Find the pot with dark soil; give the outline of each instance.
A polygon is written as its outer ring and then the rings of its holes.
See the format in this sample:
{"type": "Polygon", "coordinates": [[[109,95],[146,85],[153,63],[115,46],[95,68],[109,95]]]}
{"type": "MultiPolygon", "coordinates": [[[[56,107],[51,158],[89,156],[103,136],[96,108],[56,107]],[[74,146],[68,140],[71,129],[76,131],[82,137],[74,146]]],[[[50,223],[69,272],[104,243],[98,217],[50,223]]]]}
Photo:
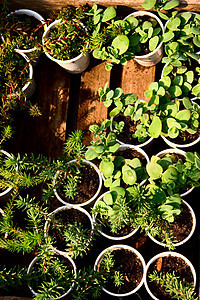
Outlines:
{"type": "MultiPolygon", "coordinates": [[[[182,204],[180,205],[181,213],[175,217],[174,221],[168,223],[168,230],[173,237],[174,243],[173,241],[173,246],[176,247],[182,245],[188,241],[191,237],[193,234],[196,227],[196,217],[194,212],[192,208],[186,201],[182,200],[182,204]]],[[[148,235],[153,241],[161,246],[166,246],[166,244],[161,241],[161,237],[160,239],[159,236],[152,237],[148,232],[148,235]]]]}
{"type": "Polygon", "coordinates": [[[84,160],[80,162],[76,161],[77,160],[73,160],[68,163],[68,172],[62,173],[59,170],[56,174],[53,181],[54,187],[54,192],[56,196],[59,201],[66,205],[75,206],[91,206],[92,204],[98,196],[101,190],[102,186],[102,177],[100,172],[96,165],[89,161],[84,160]]]}
{"type": "Polygon", "coordinates": [[[54,255],[48,256],[49,255],[39,256],[35,257],[30,264],[27,271],[30,277],[29,282],[29,287],[34,296],[41,297],[41,299],[62,299],[66,297],[72,290],[74,286],[74,281],[76,278],[76,266],[73,260],[69,256],[65,255],[54,255]]]}
{"type": "Polygon", "coordinates": [[[108,278],[106,278],[104,287],[102,288],[105,292],[111,296],[120,297],[130,296],[134,293],[139,290],[143,283],[144,277],[145,262],[141,254],[135,249],[127,245],[114,245],[107,248],[100,253],[95,262],[94,269],[98,271],[106,270],[110,273],[108,278]]]}
{"type": "MultiPolygon", "coordinates": [[[[93,216],[93,221],[100,227],[99,231],[101,235],[108,239],[118,241],[116,240],[121,240],[126,239],[130,237],[136,233],[139,227],[135,228],[133,224],[134,212],[134,201],[133,197],[131,197],[129,193],[129,189],[125,189],[121,187],[115,187],[109,192],[104,193],[101,197],[98,198],[92,210],[93,216]]],[[[130,189],[134,189],[137,194],[137,190],[138,191],[137,187],[131,187],[130,189]]]]}
{"type": "Polygon", "coordinates": [[[62,206],[53,211],[49,216],[45,224],[44,232],[46,239],[50,238],[53,248],[56,253],[64,255],[67,253],[73,257],[82,256],[90,249],[94,232],[94,227],[92,219],[89,213],[85,209],[78,207],[62,206]]]}
{"type": "Polygon", "coordinates": [[[186,257],[181,254],[174,252],[163,252],[153,257],[147,264],[145,271],[145,281],[144,281],[146,289],[151,297],[156,300],[167,300],[176,299],[178,300],[187,299],[198,300],[193,294],[196,283],[196,273],[194,268],[192,264],[186,257]]]}

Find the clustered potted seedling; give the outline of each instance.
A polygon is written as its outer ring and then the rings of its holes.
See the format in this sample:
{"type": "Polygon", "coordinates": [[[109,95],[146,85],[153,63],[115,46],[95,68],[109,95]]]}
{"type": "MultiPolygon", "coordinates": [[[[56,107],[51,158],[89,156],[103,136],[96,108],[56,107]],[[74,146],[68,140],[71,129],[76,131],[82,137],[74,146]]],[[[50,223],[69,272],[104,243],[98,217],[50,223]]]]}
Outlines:
{"type": "Polygon", "coordinates": [[[150,84],[144,95],[150,98],[148,103],[142,100],[134,93],[125,94],[122,88],[110,89],[107,84],[99,90],[99,98],[109,110],[109,117],[100,124],[94,124],[89,127],[94,137],[87,149],[82,143],[83,133],[79,130],[71,133],[63,146],[63,153],[57,158],[48,158],[42,155],[26,154],[13,155],[1,150],[0,165],[0,200],[3,200],[4,192],[8,193],[8,198],[0,218],[0,249],[10,252],[28,254],[31,262],[28,268],[1,268],[0,273],[0,289],[9,289],[26,284],[36,300],[61,299],[70,294],[73,299],[86,300],[99,297],[102,290],[111,296],[124,297],[137,292],[144,282],[147,290],[153,299],[196,299],[194,293],[196,276],[191,263],[184,257],[174,252],[162,253],[146,265],[142,256],[135,248],[122,244],[114,245],[105,249],[100,253],[92,267],[78,269],[79,259],[89,257],[98,237],[112,241],[125,240],[139,233],[149,236],[152,241],[171,250],[188,241],[194,232],[196,224],[195,215],[191,207],[183,198],[189,191],[200,185],[200,157],[197,151],[186,152],[174,149],[153,156],[149,159],[142,147],[160,137],[168,139],[171,146],[175,147],[174,140],[181,148],[182,142],[200,141],[199,130],[200,108],[190,97],[194,96],[199,98],[199,79],[200,69],[196,63],[194,71],[193,61],[199,61],[199,16],[191,13],[179,13],[171,10],[179,4],[178,0],[167,1],[145,0],[142,6],[146,9],[155,8],[161,18],[168,21],[164,28],[159,18],[150,12],[134,12],[123,19],[118,16],[115,8],[111,6],[104,8],[95,5],[91,8],[87,6],[65,8],[51,18],[40,42],[41,34],[34,35],[46,26],[42,18],[39,25],[30,34],[26,32],[32,25],[27,18],[27,29],[17,12],[11,14],[4,9],[5,23],[2,19],[0,29],[3,35],[0,54],[1,74],[1,137],[0,146],[11,134],[11,128],[5,125],[11,113],[18,104],[28,107],[32,115],[39,115],[39,109],[26,99],[24,86],[29,85],[32,78],[28,79],[32,57],[26,59],[17,48],[43,50],[47,56],[72,73],[82,73],[89,64],[89,51],[95,58],[107,61],[106,69],[111,70],[114,64],[126,64],[129,59],[134,59],[143,65],[154,65],[162,59],[164,43],[165,56],[162,61],[166,64],[160,79],[150,84]],[[62,203],[62,207],[52,207],[57,198],[62,203]],[[84,61],[83,66],[75,63],[80,59],[84,61]],[[24,216],[17,219],[16,213],[24,216]],[[22,29],[23,35],[18,34],[22,29]]]}

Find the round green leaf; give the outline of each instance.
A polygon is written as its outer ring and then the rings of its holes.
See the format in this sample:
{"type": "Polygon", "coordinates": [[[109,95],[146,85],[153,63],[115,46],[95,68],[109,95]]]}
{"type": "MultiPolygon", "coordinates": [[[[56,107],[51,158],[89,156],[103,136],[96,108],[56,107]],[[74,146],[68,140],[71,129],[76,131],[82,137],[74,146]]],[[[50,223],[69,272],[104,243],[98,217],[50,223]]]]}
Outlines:
{"type": "Polygon", "coordinates": [[[150,51],[154,51],[156,49],[159,42],[159,37],[157,36],[152,37],[149,41],[149,49],[150,51]]]}
{"type": "Polygon", "coordinates": [[[112,6],[108,6],[110,7],[107,7],[103,14],[102,21],[103,22],[109,21],[109,20],[113,19],[116,15],[116,11],[114,7],[112,6]]]}
{"type": "Polygon", "coordinates": [[[119,52],[120,55],[124,53],[128,50],[129,44],[129,40],[127,36],[123,35],[118,35],[112,42],[112,46],[120,51],[119,52]]]}
{"type": "Polygon", "coordinates": [[[149,162],[146,167],[148,175],[149,175],[152,180],[159,179],[161,176],[163,171],[162,167],[158,164],[153,162],[149,162]]]}

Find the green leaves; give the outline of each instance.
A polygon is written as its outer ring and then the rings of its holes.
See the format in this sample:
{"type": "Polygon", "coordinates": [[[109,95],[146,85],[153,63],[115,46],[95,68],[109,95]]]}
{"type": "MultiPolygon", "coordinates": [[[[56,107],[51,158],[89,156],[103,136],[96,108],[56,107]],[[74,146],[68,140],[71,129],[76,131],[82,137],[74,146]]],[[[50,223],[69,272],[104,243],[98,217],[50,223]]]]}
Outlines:
{"type": "Polygon", "coordinates": [[[156,49],[159,42],[159,37],[157,36],[152,37],[149,41],[149,49],[150,51],[154,51],[156,49]]]}
{"type": "Polygon", "coordinates": [[[156,3],[156,0],[145,0],[142,4],[143,8],[147,10],[148,10],[152,8],[153,8],[156,3]]]}
{"type": "Polygon", "coordinates": [[[123,35],[119,35],[115,38],[113,39],[115,40],[113,40],[111,45],[115,48],[119,50],[119,55],[123,54],[124,53],[128,50],[129,44],[129,40],[127,36],[123,35]]]}
{"type": "Polygon", "coordinates": [[[162,124],[160,118],[157,116],[153,116],[153,118],[152,122],[149,127],[149,133],[152,137],[157,138],[160,136],[162,128],[162,124]]]}
{"type": "Polygon", "coordinates": [[[163,7],[162,9],[165,10],[169,10],[174,8],[175,7],[179,5],[179,0],[172,0],[168,2],[166,2],[166,3],[163,7]]]}
{"type": "Polygon", "coordinates": [[[108,7],[107,7],[103,14],[102,18],[102,22],[106,22],[116,17],[116,11],[114,7],[110,6],[108,7]]]}
{"type": "Polygon", "coordinates": [[[155,162],[150,161],[147,165],[146,167],[147,171],[148,175],[149,173],[150,179],[154,180],[160,178],[162,174],[163,170],[161,166],[155,162]]]}

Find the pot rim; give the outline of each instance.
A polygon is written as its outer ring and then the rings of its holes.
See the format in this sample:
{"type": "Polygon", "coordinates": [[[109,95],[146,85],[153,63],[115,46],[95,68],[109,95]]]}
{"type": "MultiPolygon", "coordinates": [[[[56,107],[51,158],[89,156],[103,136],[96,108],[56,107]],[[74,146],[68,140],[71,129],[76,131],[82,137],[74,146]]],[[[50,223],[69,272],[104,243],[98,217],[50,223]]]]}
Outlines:
{"type": "Polygon", "coordinates": [[[108,294],[112,296],[119,297],[123,297],[131,295],[140,289],[140,288],[143,284],[144,280],[145,277],[144,277],[146,265],[145,261],[143,257],[139,251],[132,247],[128,245],[122,244],[117,244],[106,248],[102,251],[101,252],[96,259],[94,266],[94,270],[96,271],[98,267],[98,265],[101,260],[102,257],[103,259],[103,255],[109,250],[126,249],[134,253],[140,260],[142,264],[143,268],[143,275],[141,280],[137,287],[131,291],[127,293],[119,294],[117,294],[110,292],[106,289],[102,287],[102,290],[108,294]]]}
{"type": "MultiPolygon", "coordinates": [[[[138,227],[131,231],[130,233],[123,236],[112,236],[107,234],[102,231],[98,230],[99,233],[106,238],[110,240],[118,241],[126,239],[132,236],[139,230],[140,226],[138,226],[138,227]]],[[[101,200],[101,198],[103,198],[105,194],[109,193],[109,191],[108,191],[104,193],[95,201],[95,203],[93,207],[94,210],[99,200],[101,200]]],[[[92,217],[93,223],[96,223],[96,220],[94,214],[92,214],[92,217]]]]}
{"type": "MultiPolygon", "coordinates": [[[[89,165],[94,168],[98,175],[99,179],[99,185],[97,190],[95,194],[90,199],[83,203],[78,204],[72,204],[65,201],[60,197],[56,190],[57,189],[54,189],[54,193],[56,197],[59,201],[65,205],[76,207],[83,207],[88,205],[92,203],[98,196],[102,188],[102,176],[98,168],[95,164],[91,162],[86,160],[82,160],[82,163],[88,165],[89,165]]],[[[53,184],[55,184],[56,180],[57,174],[59,174],[59,172],[58,170],[53,179],[53,184]]],[[[68,164],[72,164],[78,160],[74,159],[70,161],[69,160],[68,164]]]]}
{"type": "MultiPolygon", "coordinates": [[[[82,57],[85,56],[83,53],[81,53],[75,57],[71,59],[62,60],[58,59],[57,59],[52,56],[46,51],[44,51],[47,57],[51,60],[59,64],[59,63],[64,62],[72,63],[78,60],[82,57]]],[[[61,23],[62,19],[61,18],[57,20],[56,20],[49,25],[45,30],[42,37],[42,43],[44,47],[45,43],[44,39],[47,35],[48,36],[49,31],[54,28],[60,23],[61,23]]],[[[85,30],[86,32],[87,30],[87,29],[82,22],[79,23],[82,25],[85,30]]],[[[88,46],[88,43],[87,44],[88,46]]]]}
{"type": "MultiPolygon", "coordinates": [[[[78,278],[77,277],[77,270],[75,262],[72,259],[72,258],[65,253],[65,254],[61,255],[63,256],[69,260],[72,265],[74,272],[74,279],[78,278]]],[[[40,256],[36,256],[31,262],[28,267],[27,272],[28,275],[29,273],[33,267],[36,262],[40,259],[40,256]]],[[[54,300],[58,300],[63,298],[69,294],[71,292],[75,285],[74,281],[71,286],[67,291],[67,292],[62,295],[61,296],[54,299],[54,300]]],[[[30,285],[28,285],[29,288],[31,292],[35,295],[36,293],[30,285]]],[[[57,256],[59,255],[55,254],[53,255],[57,255],[57,256]]]]}
{"type": "Polygon", "coordinates": [[[158,255],[153,256],[146,265],[144,275],[144,284],[147,291],[151,297],[155,300],[159,300],[158,298],[154,296],[148,286],[147,279],[147,274],[149,266],[155,261],[159,258],[161,257],[165,257],[169,255],[182,258],[189,266],[193,275],[194,281],[194,288],[196,285],[196,272],[194,267],[188,258],[181,254],[177,252],[171,251],[165,251],[167,252],[163,252],[156,254],[158,255]]]}
{"type": "MultiPolygon", "coordinates": [[[[91,226],[91,231],[93,234],[94,230],[94,224],[93,220],[91,216],[87,210],[81,207],[74,207],[67,205],[59,207],[50,213],[50,216],[54,216],[57,213],[64,210],[72,209],[76,209],[85,214],[89,219],[91,226]]],[[[45,240],[48,237],[48,233],[51,221],[47,220],[45,223],[44,228],[44,234],[45,240]]],[[[71,254],[70,252],[66,251],[62,251],[58,249],[53,246],[52,245],[52,249],[58,254],[62,255],[66,255],[70,256],[71,254]]],[[[90,241],[90,239],[89,238],[88,245],[90,241]]],[[[92,240],[92,237],[91,238],[92,240]]]]}

